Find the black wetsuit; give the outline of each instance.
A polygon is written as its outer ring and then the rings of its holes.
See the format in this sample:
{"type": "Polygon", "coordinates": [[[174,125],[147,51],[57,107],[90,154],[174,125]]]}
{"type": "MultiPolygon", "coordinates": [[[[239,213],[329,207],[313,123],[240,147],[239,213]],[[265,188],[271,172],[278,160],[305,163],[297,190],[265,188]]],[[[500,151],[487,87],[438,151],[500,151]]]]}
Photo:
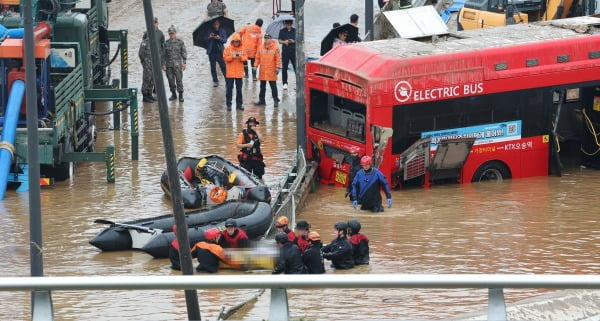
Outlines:
{"type": "Polygon", "coordinates": [[[312,243],[304,253],[302,256],[302,258],[305,268],[307,274],[320,274],[325,273],[323,257],[321,251],[323,244],[319,241],[312,243]]]}
{"type": "Polygon", "coordinates": [[[369,241],[367,237],[363,234],[358,233],[353,235],[349,239],[349,241],[352,245],[353,249],[353,256],[355,265],[369,264],[369,244],[368,246],[369,241]]]}
{"type": "Polygon", "coordinates": [[[218,272],[220,260],[218,256],[214,254],[207,249],[201,248],[196,249],[196,255],[199,263],[195,270],[198,272],[204,272],[213,273],[218,272]]]}
{"type": "Polygon", "coordinates": [[[323,247],[322,250],[324,254],[323,256],[325,259],[332,260],[332,264],[334,268],[339,269],[350,269],[354,267],[354,263],[352,246],[349,242],[346,236],[335,238],[330,244],[323,247]]]}
{"type": "Polygon", "coordinates": [[[275,268],[271,274],[303,274],[303,264],[302,259],[299,248],[294,244],[290,242],[286,242],[280,250],[280,254],[275,268]]]}

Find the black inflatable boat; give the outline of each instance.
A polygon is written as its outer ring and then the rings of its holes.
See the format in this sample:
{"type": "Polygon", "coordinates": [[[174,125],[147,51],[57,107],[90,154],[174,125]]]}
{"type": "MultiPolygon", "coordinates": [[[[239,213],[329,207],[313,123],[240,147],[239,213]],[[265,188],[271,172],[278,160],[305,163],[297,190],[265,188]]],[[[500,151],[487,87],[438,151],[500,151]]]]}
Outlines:
{"type": "MultiPolygon", "coordinates": [[[[116,223],[104,220],[96,220],[97,223],[111,224],[111,226],[103,230],[91,240],[90,244],[104,251],[113,251],[135,249],[140,249],[157,258],[168,257],[168,251],[171,241],[175,238],[172,228],[174,224],[174,218],[171,214],[157,217],[143,219],[121,223],[116,223]]],[[[195,211],[186,214],[190,243],[194,244],[202,240],[206,229],[213,228],[224,229],[224,222],[229,218],[235,218],[239,227],[246,231],[249,238],[253,239],[264,235],[272,221],[272,212],[269,204],[262,202],[243,202],[231,201],[216,206],[211,209],[195,211]]]]}
{"type": "MultiPolygon", "coordinates": [[[[271,196],[268,188],[264,185],[253,175],[240,166],[236,165],[217,155],[212,155],[200,158],[183,157],[178,162],[179,179],[182,189],[182,196],[185,208],[189,209],[209,207],[218,204],[231,200],[246,200],[264,202],[270,203],[271,196]]],[[[170,197],[169,179],[166,170],[161,177],[161,187],[166,195],[170,197]]]]}

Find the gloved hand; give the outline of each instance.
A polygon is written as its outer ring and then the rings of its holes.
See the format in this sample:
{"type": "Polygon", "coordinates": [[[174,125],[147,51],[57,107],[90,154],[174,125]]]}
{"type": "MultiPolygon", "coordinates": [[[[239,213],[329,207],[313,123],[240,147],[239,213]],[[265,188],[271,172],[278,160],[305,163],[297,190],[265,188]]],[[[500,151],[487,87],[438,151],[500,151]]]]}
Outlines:
{"type": "Polygon", "coordinates": [[[392,199],[390,198],[387,199],[388,208],[391,208],[392,206],[392,199]]]}
{"type": "Polygon", "coordinates": [[[359,201],[355,200],[352,202],[352,206],[355,208],[357,208],[358,204],[358,202],[359,201]]]}

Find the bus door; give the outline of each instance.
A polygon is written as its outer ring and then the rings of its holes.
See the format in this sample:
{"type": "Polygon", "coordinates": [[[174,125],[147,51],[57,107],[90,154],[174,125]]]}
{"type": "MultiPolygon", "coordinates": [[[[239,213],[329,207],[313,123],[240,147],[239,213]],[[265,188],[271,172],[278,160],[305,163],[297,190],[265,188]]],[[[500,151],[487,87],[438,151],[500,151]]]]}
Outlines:
{"type": "Polygon", "coordinates": [[[372,125],[371,127],[373,146],[373,166],[377,168],[380,166],[383,160],[385,150],[388,144],[388,140],[392,137],[394,129],[375,125],[372,125]]]}
{"type": "Polygon", "coordinates": [[[456,139],[446,139],[442,140],[437,144],[437,148],[429,167],[429,180],[433,182],[434,181],[447,180],[453,182],[458,182],[464,164],[471,151],[471,150],[476,138],[460,138],[456,139]]]}
{"type": "Polygon", "coordinates": [[[600,87],[589,87],[587,88],[582,88],[582,136],[580,152],[581,150],[581,163],[586,166],[600,169],[600,87]]]}

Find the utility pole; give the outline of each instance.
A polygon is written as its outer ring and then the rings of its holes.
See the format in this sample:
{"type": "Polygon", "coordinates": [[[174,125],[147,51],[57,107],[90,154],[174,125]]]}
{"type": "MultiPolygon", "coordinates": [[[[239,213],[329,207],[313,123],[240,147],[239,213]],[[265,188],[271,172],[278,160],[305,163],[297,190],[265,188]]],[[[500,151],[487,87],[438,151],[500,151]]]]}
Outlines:
{"type": "MultiPolygon", "coordinates": [[[[26,83],[26,104],[27,142],[28,146],[27,150],[29,170],[28,174],[29,192],[29,217],[30,239],[30,273],[32,277],[43,277],[43,250],[40,182],[40,170],[38,150],[39,141],[38,130],[36,71],[34,52],[33,13],[32,0],[24,0],[22,16],[24,28],[24,60],[26,83]]],[[[32,320],[53,320],[53,311],[50,291],[32,291],[31,295],[32,305],[32,320]]]]}
{"type": "MultiPolygon", "coordinates": [[[[158,101],[159,113],[167,166],[175,224],[177,228],[176,236],[179,243],[181,268],[183,275],[193,275],[194,273],[187,230],[187,226],[181,193],[181,189],[174,146],[173,137],[170,125],[163,77],[161,69],[161,59],[155,31],[153,10],[151,0],[143,0],[143,4],[146,24],[148,41],[150,45],[153,68],[153,73],[158,101]]],[[[186,303],[189,320],[201,320],[198,298],[196,290],[185,290],[186,303]]]]}
{"type": "Polygon", "coordinates": [[[305,89],[304,79],[306,58],[305,59],[304,46],[304,0],[296,0],[295,10],[296,26],[297,27],[296,32],[296,74],[295,72],[296,80],[296,111],[297,125],[296,123],[297,131],[297,146],[301,147],[306,153],[307,147],[306,136],[305,89]]]}
{"type": "Polygon", "coordinates": [[[373,13],[373,0],[365,0],[365,35],[367,35],[366,39],[364,40],[371,41],[374,39],[374,34],[373,26],[374,22],[373,13]]]}

